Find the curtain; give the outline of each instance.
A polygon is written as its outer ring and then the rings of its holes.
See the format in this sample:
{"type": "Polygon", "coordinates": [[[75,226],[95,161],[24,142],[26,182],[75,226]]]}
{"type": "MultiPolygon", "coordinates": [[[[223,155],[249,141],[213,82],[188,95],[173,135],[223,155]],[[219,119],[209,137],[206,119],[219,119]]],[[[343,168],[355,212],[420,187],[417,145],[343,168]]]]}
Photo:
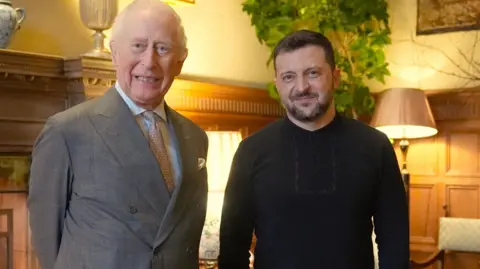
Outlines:
{"type": "Polygon", "coordinates": [[[242,139],[241,132],[215,131],[208,131],[207,133],[209,140],[209,149],[207,159],[207,167],[209,191],[208,196],[207,214],[200,244],[200,259],[216,259],[218,255],[219,242],[219,230],[224,193],[230,170],[233,157],[242,139]]]}

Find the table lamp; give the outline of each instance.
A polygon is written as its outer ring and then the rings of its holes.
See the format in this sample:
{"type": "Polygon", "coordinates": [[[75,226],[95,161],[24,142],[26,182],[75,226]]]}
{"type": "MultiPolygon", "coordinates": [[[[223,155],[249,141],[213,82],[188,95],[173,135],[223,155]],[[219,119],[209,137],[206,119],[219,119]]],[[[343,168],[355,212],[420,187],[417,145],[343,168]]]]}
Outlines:
{"type": "Polygon", "coordinates": [[[409,88],[392,88],[381,92],[377,101],[375,110],[370,124],[377,129],[383,132],[391,139],[400,139],[399,145],[402,153],[403,159],[402,167],[401,171],[407,194],[407,203],[409,200],[409,192],[410,176],[407,167],[407,156],[409,145],[408,139],[421,138],[432,136],[437,134],[437,130],[433,115],[424,91],[419,89],[409,88]]]}

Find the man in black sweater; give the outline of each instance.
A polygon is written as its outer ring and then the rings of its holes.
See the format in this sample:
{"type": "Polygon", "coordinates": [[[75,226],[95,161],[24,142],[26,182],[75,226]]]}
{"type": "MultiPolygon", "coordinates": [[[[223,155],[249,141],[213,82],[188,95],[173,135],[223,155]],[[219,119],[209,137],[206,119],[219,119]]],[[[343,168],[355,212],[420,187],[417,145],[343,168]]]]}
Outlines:
{"type": "Polygon", "coordinates": [[[380,269],[407,269],[409,261],[409,227],[406,195],[394,150],[384,134],[358,121],[341,116],[335,110],[333,94],[339,82],[340,73],[335,64],[332,46],[328,39],[319,33],[303,30],[292,33],[279,42],[274,52],[274,61],[276,76],[275,83],[288,115],[242,141],[235,155],[225,193],[220,232],[219,269],[247,269],[249,265],[249,251],[254,231],[256,236],[255,269],[374,269],[372,240],[372,230],[374,225],[379,252],[380,269]]]}

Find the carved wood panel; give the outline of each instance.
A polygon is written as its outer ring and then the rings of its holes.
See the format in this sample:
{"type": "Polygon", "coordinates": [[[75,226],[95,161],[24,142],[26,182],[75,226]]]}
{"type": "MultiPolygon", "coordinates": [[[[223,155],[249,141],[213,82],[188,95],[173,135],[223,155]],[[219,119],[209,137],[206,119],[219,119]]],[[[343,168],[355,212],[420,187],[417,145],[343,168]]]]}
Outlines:
{"type": "Polygon", "coordinates": [[[479,152],[480,144],[479,133],[473,132],[457,132],[455,133],[449,133],[446,138],[446,155],[447,159],[445,160],[446,168],[446,176],[451,177],[474,177],[478,178],[480,176],[479,165],[479,152]]]}
{"type": "Polygon", "coordinates": [[[479,218],[479,198],[480,190],[478,185],[466,184],[462,184],[462,182],[458,182],[457,184],[446,184],[445,189],[445,203],[448,217],[471,218],[479,218]]]}
{"type": "Polygon", "coordinates": [[[437,218],[438,214],[436,205],[438,202],[438,189],[436,184],[432,183],[417,183],[419,182],[411,184],[410,189],[410,204],[412,205],[410,208],[410,234],[412,247],[421,248],[429,248],[437,243],[437,235],[438,225],[437,218]]]}

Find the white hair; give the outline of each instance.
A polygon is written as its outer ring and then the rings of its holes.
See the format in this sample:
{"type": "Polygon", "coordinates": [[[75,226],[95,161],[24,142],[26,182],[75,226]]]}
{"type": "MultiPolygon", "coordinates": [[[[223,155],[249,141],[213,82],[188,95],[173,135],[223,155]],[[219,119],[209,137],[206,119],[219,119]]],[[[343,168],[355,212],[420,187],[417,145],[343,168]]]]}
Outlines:
{"type": "Polygon", "coordinates": [[[180,16],[176,13],[174,9],[164,2],[159,0],[134,0],[123,9],[116,17],[112,26],[112,32],[110,40],[115,42],[119,39],[122,34],[123,27],[126,22],[128,17],[135,13],[146,9],[150,10],[156,8],[159,12],[166,11],[170,14],[174,16],[178,26],[177,33],[179,40],[180,44],[179,44],[182,49],[187,49],[187,39],[183,25],[180,16]]]}

